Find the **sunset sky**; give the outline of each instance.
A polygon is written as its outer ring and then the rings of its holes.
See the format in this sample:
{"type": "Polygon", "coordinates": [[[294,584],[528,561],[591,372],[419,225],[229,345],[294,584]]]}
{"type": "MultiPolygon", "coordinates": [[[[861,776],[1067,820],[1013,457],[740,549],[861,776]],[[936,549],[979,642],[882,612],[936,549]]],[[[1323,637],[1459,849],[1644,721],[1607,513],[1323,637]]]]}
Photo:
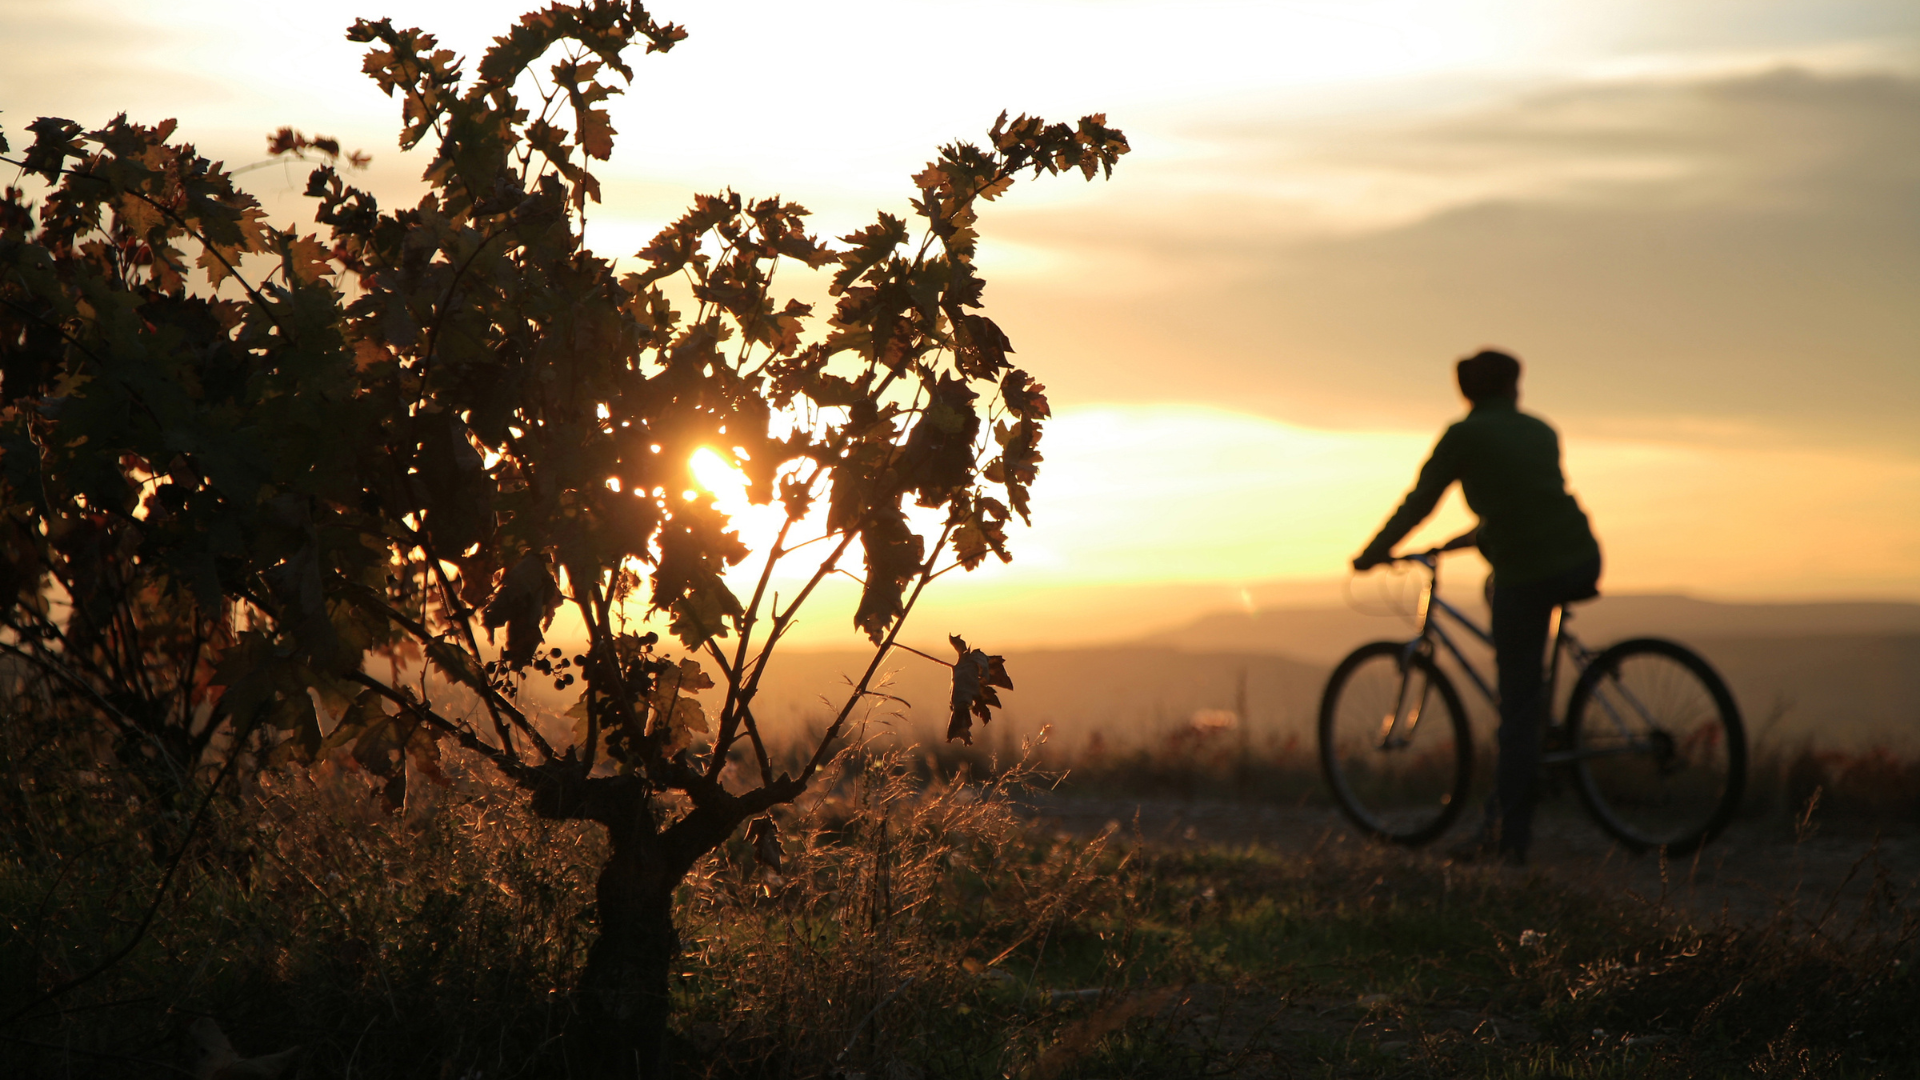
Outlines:
{"type": "MultiPolygon", "coordinates": [[[[1460,0],[1224,3],[1111,0],[819,3],[663,0],[649,9],[691,34],[671,55],[645,57],[612,115],[620,134],[587,235],[601,255],[628,256],[700,191],[778,194],[814,209],[820,233],[848,232],[882,209],[905,213],[908,181],[941,142],[978,137],[1001,109],[1063,119],[1103,110],[1135,147],[1106,184],[1060,178],[1019,185],[981,223],[988,308],[1055,402],[1032,530],[1016,530],[1014,564],[944,581],[912,638],[960,630],[1019,645],[1135,636],[1215,607],[1338,600],[1346,562],[1398,501],[1440,429],[1463,410],[1451,384],[1451,360],[1492,343],[1527,362],[1522,404],[1560,427],[1571,484],[1595,520],[1611,591],[1685,591],[1721,599],[1872,597],[1920,599],[1920,5],[1908,0],[1460,0]]],[[[94,127],[122,109],[145,122],[177,116],[183,136],[234,167],[263,158],[264,133],[286,123],[374,154],[364,181],[387,201],[413,201],[424,156],[396,151],[397,106],[364,77],[343,28],[363,14],[427,28],[471,59],[532,1],[275,3],[0,0],[0,124],[18,144],[34,116],[55,113],[94,127]]],[[[245,178],[277,217],[302,215],[304,168],[270,167],[245,178]]],[[[821,614],[808,641],[846,641],[841,616],[821,614]]],[[[1455,495],[1430,537],[1468,520],[1455,495]]]]}

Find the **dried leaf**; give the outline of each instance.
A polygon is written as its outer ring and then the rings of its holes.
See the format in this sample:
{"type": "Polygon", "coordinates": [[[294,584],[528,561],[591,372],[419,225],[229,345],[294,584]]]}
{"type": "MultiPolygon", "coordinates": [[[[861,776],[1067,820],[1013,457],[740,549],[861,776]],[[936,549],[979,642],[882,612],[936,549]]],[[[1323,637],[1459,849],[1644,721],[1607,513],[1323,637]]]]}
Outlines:
{"type": "Polygon", "coordinates": [[[534,650],[543,642],[544,631],[561,605],[561,596],[544,554],[535,551],[524,556],[505,574],[498,592],[483,612],[483,625],[490,631],[505,626],[508,632],[508,641],[502,656],[512,667],[523,668],[532,662],[534,650]]]}
{"type": "Polygon", "coordinates": [[[321,752],[323,740],[312,698],[304,691],[283,696],[275,705],[269,714],[268,721],[272,726],[288,732],[289,736],[269,753],[268,760],[275,765],[294,762],[304,765],[312,764],[321,752]]]}
{"type": "Polygon", "coordinates": [[[612,153],[613,137],[617,132],[611,123],[606,109],[593,108],[581,110],[578,117],[580,128],[576,143],[591,157],[600,160],[608,160],[612,153]]]}
{"type": "Polygon", "coordinates": [[[972,720],[977,717],[983,725],[991,721],[991,707],[1002,707],[996,688],[1013,689],[1013,685],[1005,669],[1004,657],[969,648],[960,636],[949,636],[958,656],[952,671],[951,716],[947,737],[948,741],[959,740],[971,744],[972,720]]]}
{"type": "Polygon", "coordinates": [[[657,674],[649,696],[649,717],[645,734],[650,736],[665,732],[665,752],[670,755],[690,745],[695,732],[706,733],[711,730],[707,717],[699,702],[688,696],[715,685],[711,677],[704,672],[698,662],[691,659],[682,659],[677,665],[657,674]]]}
{"type": "Polygon", "coordinates": [[[772,818],[763,816],[749,822],[747,837],[757,862],[776,871],[782,870],[782,853],[777,825],[772,818]]]}
{"type": "Polygon", "coordinates": [[[572,732],[574,745],[581,747],[587,746],[589,731],[589,720],[591,687],[584,687],[576,701],[562,714],[573,720],[572,732]]]}

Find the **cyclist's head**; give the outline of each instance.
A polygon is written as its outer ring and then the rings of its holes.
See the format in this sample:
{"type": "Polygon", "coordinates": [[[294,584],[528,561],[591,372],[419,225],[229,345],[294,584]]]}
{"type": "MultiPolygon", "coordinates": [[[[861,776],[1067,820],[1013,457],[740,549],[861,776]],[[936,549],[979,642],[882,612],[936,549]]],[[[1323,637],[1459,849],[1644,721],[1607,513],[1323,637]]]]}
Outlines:
{"type": "Polygon", "coordinates": [[[1456,366],[1456,375],[1461,392],[1468,400],[1477,404],[1485,400],[1501,398],[1517,398],[1521,365],[1517,359],[1506,353],[1493,350],[1483,350],[1459,361],[1456,366]]]}

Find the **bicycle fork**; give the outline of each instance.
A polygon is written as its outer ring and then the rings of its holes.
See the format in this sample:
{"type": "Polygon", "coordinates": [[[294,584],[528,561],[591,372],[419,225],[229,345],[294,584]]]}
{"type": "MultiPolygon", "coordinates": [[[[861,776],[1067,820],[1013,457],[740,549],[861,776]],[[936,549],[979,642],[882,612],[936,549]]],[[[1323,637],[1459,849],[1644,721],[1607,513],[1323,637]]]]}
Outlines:
{"type": "Polygon", "coordinates": [[[1430,685],[1416,663],[1423,639],[1415,639],[1403,649],[1400,661],[1401,679],[1393,711],[1383,718],[1380,740],[1375,749],[1390,750],[1402,748],[1410,744],[1415,729],[1421,717],[1430,685]],[[1420,691],[1410,703],[1410,686],[1417,676],[1421,681],[1420,691]]]}

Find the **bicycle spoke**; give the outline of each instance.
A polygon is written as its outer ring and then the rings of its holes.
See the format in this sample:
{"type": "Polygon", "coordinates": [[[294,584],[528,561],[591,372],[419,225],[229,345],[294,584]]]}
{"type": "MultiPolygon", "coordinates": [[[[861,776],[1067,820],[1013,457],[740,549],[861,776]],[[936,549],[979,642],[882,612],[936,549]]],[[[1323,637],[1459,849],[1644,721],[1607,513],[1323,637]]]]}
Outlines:
{"type": "Polygon", "coordinates": [[[1586,801],[1604,827],[1634,844],[1674,848],[1697,844],[1723,824],[1737,798],[1744,774],[1744,744],[1738,736],[1738,721],[1723,688],[1702,661],[1669,642],[1629,642],[1598,658],[1576,694],[1575,743],[1570,752],[1586,801]]]}
{"type": "Polygon", "coordinates": [[[1398,645],[1367,646],[1337,669],[1323,702],[1320,733],[1323,767],[1344,811],[1367,832],[1410,844],[1432,838],[1456,816],[1465,793],[1466,731],[1456,697],[1424,658],[1417,658],[1404,671],[1398,645]],[[1428,718],[1437,707],[1441,716],[1428,718]]]}

